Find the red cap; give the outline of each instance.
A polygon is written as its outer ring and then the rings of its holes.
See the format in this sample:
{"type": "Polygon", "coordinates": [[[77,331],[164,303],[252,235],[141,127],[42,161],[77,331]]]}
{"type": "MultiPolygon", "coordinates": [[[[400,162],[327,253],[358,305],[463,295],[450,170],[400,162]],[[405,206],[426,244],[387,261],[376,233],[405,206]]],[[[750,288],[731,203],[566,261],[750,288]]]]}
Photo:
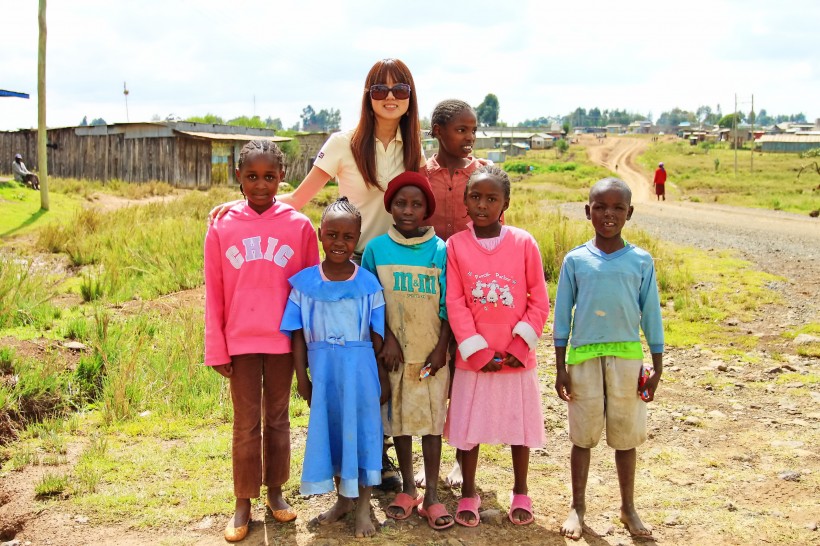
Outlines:
{"type": "Polygon", "coordinates": [[[400,174],[390,181],[384,195],[384,201],[385,209],[390,213],[390,208],[393,197],[400,189],[406,186],[414,186],[420,189],[424,193],[427,203],[427,209],[424,219],[428,219],[434,213],[436,205],[435,200],[431,186],[427,177],[418,172],[407,171],[400,174]]]}

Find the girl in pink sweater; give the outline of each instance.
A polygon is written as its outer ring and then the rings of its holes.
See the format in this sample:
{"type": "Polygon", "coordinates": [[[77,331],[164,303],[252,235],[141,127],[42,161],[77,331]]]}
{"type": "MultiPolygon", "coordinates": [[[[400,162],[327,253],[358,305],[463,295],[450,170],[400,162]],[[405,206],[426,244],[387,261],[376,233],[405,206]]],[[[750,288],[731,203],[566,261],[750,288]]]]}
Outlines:
{"type": "Polygon", "coordinates": [[[225,215],[210,226],[205,241],[206,330],[205,363],[229,380],[234,412],[232,452],[234,488],[236,499],[235,512],[225,529],[225,539],[234,543],[246,537],[251,516],[251,498],[259,497],[262,483],[267,486],[266,505],[278,522],[293,521],[297,516],[282,496],[282,486],[289,478],[290,456],[289,399],[294,368],[289,337],[280,332],[280,324],[290,291],[288,279],[303,269],[319,263],[317,238],[307,217],[274,199],[284,175],[284,155],[271,141],[256,140],[245,145],[240,154],[236,175],[247,201],[236,203],[225,215]]]}
{"type": "Polygon", "coordinates": [[[449,443],[461,451],[463,476],[462,495],[455,518],[458,523],[470,527],[478,526],[481,501],[476,491],[475,479],[480,443],[511,444],[514,482],[508,519],[517,526],[533,522],[532,500],[527,496],[527,479],[530,448],[542,447],[545,440],[535,349],[548,316],[549,304],[540,252],[533,237],[524,230],[500,223],[500,216],[509,207],[510,181],[506,173],[497,166],[484,166],[474,172],[467,183],[464,199],[471,222],[466,230],[454,235],[447,240],[447,280],[446,303],[448,316],[458,346],[451,398],[445,430],[449,443]]]}

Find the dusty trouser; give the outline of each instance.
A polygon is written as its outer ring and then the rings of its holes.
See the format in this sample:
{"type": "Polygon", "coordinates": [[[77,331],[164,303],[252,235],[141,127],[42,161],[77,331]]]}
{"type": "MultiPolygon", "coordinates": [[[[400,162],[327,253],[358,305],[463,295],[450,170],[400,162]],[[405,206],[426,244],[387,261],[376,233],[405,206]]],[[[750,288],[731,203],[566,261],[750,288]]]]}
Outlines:
{"type": "Polygon", "coordinates": [[[288,480],[290,464],[290,436],[289,403],[294,366],[291,354],[246,354],[232,356],[233,374],[230,379],[230,385],[234,411],[233,438],[232,450],[234,489],[235,498],[259,498],[262,484],[271,487],[280,487],[288,480]]]}

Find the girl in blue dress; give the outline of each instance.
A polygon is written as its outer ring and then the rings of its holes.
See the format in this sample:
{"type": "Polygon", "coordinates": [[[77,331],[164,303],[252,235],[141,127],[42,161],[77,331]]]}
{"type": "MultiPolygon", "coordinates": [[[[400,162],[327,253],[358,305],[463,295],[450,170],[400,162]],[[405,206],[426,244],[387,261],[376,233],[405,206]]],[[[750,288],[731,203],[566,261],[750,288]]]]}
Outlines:
{"type": "Polygon", "coordinates": [[[389,397],[389,383],[385,372],[377,364],[375,355],[381,348],[384,332],[384,299],[380,283],[376,277],[350,260],[361,233],[361,217],[358,210],[344,196],[327,207],[322,216],[319,237],[326,259],[319,265],[305,269],[289,279],[292,289],[281,324],[282,331],[292,333],[292,346],[298,391],[311,407],[300,490],[305,495],[319,494],[337,490],[338,498],[333,507],[317,517],[319,524],[333,523],[355,508],[355,537],[371,537],[376,531],[370,517],[371,487],[381,482],[383,431],[379,405],[389,397]]]}

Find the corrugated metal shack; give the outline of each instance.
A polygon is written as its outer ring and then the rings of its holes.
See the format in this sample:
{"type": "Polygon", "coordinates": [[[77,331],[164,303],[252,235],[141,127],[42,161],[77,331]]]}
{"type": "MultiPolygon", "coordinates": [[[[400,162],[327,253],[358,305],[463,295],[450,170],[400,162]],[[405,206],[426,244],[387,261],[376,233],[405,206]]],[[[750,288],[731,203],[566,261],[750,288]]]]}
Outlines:
{"type": "MultiPolygon", "coordinates": [[[[174,186],[190,188],[207,188],[212,185],[233,182],[233,174],[241,147],[251,139],[268,139],[277,142],[291,141],[289,137],[277,137],[273,130],[183,122],[140,122],[48,129],[48,171],[51,176],[105,181],[115,179],[131,182],[164,181],[174,186]]],[[[8,170],[15,153],[21,153],[30,170],[37,170],[37,130],[30,129],[11,132],[0,132],[0,158],[3,162],[2,172],[8,170]]],[[[304,158],[298,157],[294,166],[300,171],[306,166],[304,158]]]]}
{"type": "Polygon", "coordinates": [[[795,153],[804,152],[816,148],[820,148],[820,131],[812,132],[789,134],[765,134],[755,141],[760,147],[761,151],[766,152],[780,152],[795,153]]]}

